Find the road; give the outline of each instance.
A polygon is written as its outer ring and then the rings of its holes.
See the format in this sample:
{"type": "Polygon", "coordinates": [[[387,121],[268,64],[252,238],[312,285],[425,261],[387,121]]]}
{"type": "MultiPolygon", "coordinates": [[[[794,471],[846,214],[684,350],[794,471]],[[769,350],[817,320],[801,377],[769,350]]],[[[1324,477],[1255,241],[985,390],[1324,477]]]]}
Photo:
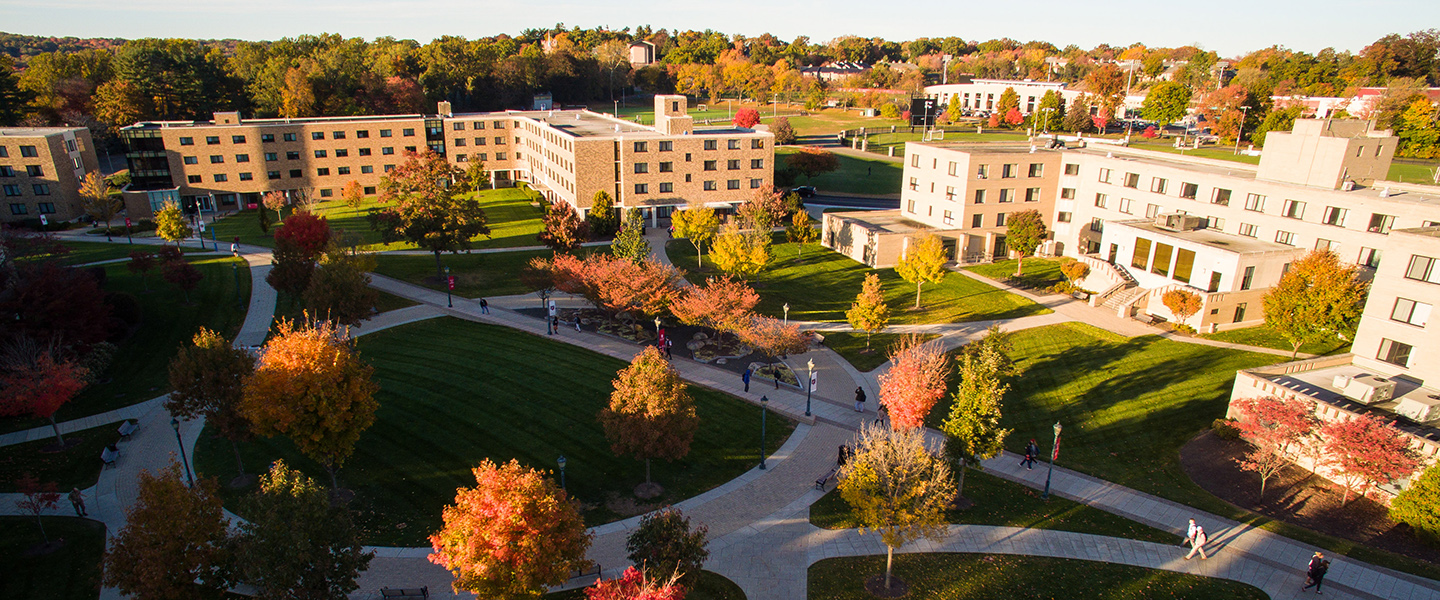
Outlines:
{"type": "Polygon", "coordinates": [[[869,197],[837,196],[822,194],[818,194],[809,198],[804,199],[806,205],[811,206],[852,208],[874,210],[899,209],[900,205],[899,199],[893,199],[869,197]]]}

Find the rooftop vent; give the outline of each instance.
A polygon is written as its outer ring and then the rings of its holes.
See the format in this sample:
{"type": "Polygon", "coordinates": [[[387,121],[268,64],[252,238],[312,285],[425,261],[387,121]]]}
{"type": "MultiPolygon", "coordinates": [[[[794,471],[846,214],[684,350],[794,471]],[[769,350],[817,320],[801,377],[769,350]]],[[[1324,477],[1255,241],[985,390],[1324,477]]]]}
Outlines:
{"type": "Polygon", "coordinates": [[[1157,214],[1153,222],[1155,227],[1169,231],[1178,232],[1191,231],[1203,229],[1208,219],[1197,216],[1178,213],[1157,214]]]}

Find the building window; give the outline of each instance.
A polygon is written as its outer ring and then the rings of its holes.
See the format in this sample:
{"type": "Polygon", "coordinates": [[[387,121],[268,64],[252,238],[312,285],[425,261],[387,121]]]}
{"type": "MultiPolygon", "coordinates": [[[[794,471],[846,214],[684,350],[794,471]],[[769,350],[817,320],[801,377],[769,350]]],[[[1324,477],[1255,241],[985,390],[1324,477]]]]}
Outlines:
{"type": "Polygon", "coordinates": [[[669,152],[673,151],[673,141],[660,141],[658,150],[661,152],[669,152]]]}
{"type": "Polygon", "coordinates": [[[714,160],[708,160],[703,162],[703,170],[708,171],[716,171],[717,167],[718,161],[714,160]]]}
{"type": "Polygon", "coordinates": [[[1282,216],[1295,219],[1302,219],[1305,209],[1306,203],[1287,199],[1282,206],[1282,216]]]}
{"type": "Polygon", "coordinates": [[[342,166],[337,168],[337,175],[349,175],[351,172],[351,168],[347,166],[342,166]]]}
{"type": "Polygon", "coordinates": [[[736,179],[727,180],[727,190],[736,190],[741,189],[740,180],[736,179]]]}
{"type": "Polygon", "coordinates": [[[1061,199],[1073,200],[1076,196],[1076,192],[1075,188],[1061,188],[1060,195],[1061,199]]]}
{"type": "Polygon", "coordinates": [[[382,155],[393,155],[395,152],[393,147],[382,147],[382,155]]]}
{"type": "Polygon", "coordinates": [[[249,158],[248,154],[235,154],[235,161],[238,163],[249,163],[249,158]]]}
{"type": "Polygon", "coordinates": [[[1186,199],[1196,199],[1198,195],[1198,185],[1193,183],[1182,182],[1180,197],[1186,199]]]}
{"type": "Polygon", "coordinates": [[[972,219],[971,228],[979,228],[983,227],[983,214],[972,214],[972,219]]]}
{"type": "Polygon", "coordinates": [[[703,189],[706,191],[714,191],[718,189],[717,186],[716,181],[711,180],[703,181],[703,189]]]}
{"type": "Polygon", "coordinates": [[[486,137],[474,137],[473,140],[474,145],[479,146],[486,146],[486,137]]]}
{"type": "Polygon", "coordinates": [[[205,140],[206,140],[207,145],[216,145],[220,144],[220,140],[219,136],[206,136],[205,140]]]}
{"type": "Polygon", "coordinates": [[[1001,227],[1005,226],[1006,220],[1006,213],[996,213],[995,226],[997,227],[1001,227]]]}
{"type": "Polygon", "coordinates": [[[312,140],[324,140],[324,133],[320,131],[316,131],[311,133],[312,140]]]}
{"type": "Polygon", "coordinates": [[[953,226],[954,219],[953,218],[953,213],[949,210],[943,211],[942,220],[943,224],[949,226],[953,226]]]}
{"type": "Polygon", "coordinates": [[[1252,288],[1256,267],[1252,265],[1245,268],[1240,287],[1241,290],[1248,290],[1252,288]]]}
{"type": "Polygon", "coordinates": [[[1243,321],[1245,317],[1247,307],[1247,303],[1238,303],[1235,308],[1233,319],[1233,323],[1239,323],[1243,321]]]}
{"type": "Polygon", "coordinates": [[[643,141],[635,141],[633,144],[633,151],[639,153],[647,152],[647,142],[643,141]]]}
{"type": "Polygon", "coordinates": [[[1110,183],[1111,175],[1111,169],[1105,168],[1100,168],[1098,176],[1098,181],[1104,183],[1110,183]]]}
{"type": "Polygon", "coordinates": [[[1158,215],[1160,210],[1160,206],[1156,204],[1147,204],[1146,211],[1146,218],[1154,219],[1158,215]]]}
{"type": "Polygon", "coordinates": [[[1250,193],[1246,197],[1244,208],[1247,210],[1257,212],[1264,212],[1264,208],[1266,196],[1250,193]]]}
{"type": "Polygon", "coordinates": [[[1382,338],[1377,359],[1404,368],[1408,368],[1408,361],[1413,348],[1411,345],[1396,341],[1386,338],[1382,338]]]}
{"type": "Polygon", "coordinates": [[[703,145],[703,149],[708,151],[717,150],[718,148],[718,140],[704,140],[703,145]]]}
{"type": "Polygon", "coordinates": [[[184,156],[182,160],[184,164],[189,165],[193,165],[198,164],[198,157],[192,156],[184,156]]]}
{"type": "Polygon", "coordinates": [[[300,160],[300,155],[298,151],[287,151],[286,156],[287,160],[300,160]]]}
{"type": "Polygon", "coordinates": [[[6,158],[9,156],[8,151],[8,149],[4,146],[0,146],[0,158],[6,158]]]}
{"type": "Polygon", "coordinates": [[[1080,171],[1080,165],[1075,163],[1067,163],[1064,167],[1064,174],[1068,176],[1078,176],[1080,171]]]}
{"type": "Polygon", "coordinates": [[[297,133],[284,133],[282,139],[286,142],[293,142],[297,141],[297,133]]]}
{"type": "Polygon", "coordinates": [[[365,186],[363,189],[363,194],[368,195],[376,195],[376,186],[365,186]]]}
{"type": "Polygon", "coordinates": [[[507,160],[507,153],[503,152],[496,152],[495,155],[497,161],[502,161],[507,160]]]}
{"type": "Polygon", "coordinates": [[[751,161],[750,168],[755,169],[762,169],[763,167],[764,159],[752,159],[751,161]]]}
{"type": "Polygon", "coordinates": [[[727,170],[740,170],[740,160],[737,159],[727,160],[727,170]]]}
{"type": "Polygon", "coordinates": [[[1275,241],[1282,244],[1294,246],[1293,241],[1294,235],[1292,232],[1284,231],[1277,231],[1275,241]]]}
{"type": "Polygon", "coordinates": [[[1028,177],[1035,178],[1042,177],[1044,172],[1044,163],[1030,163],[1028,166],[1028,177]]]}
{"type": "Polygon", "coordinates": [[[322,149],[313,150],[315,158],[327,158],[327,151],[322,149]]]}
{"type": "Polygon", "coordinates": [[[917,211],[915,209],[916,203],[914,199],[911,199],[907,201],[907,212],[914,213],[917,211]]]}
{"type": "Polygon", "coordinates": [[[1375,233],[1388,234],[1392,228],[1395,217],[1391,215],[1387,215],[1378,213],[1373,213],[1368,226],[1367,231],[1375,233]]]}
{"type": "Polygon", "coordinates": [[[1437,261],[1435,258],[1419,255],[1413,255],[1406,271],[1405,277],[1412,280],[1423,281],[1431,283],[1440,283],[1440,268],[1437,268],[1437,261]]]}
{"type": "Polygon", "coordinates": [[[369,136],[369,130],[358,130],[355,132],[358,139],[367,139],[369,136]]]}
{"type": "Polygon", "coordinates": [[[640,183],[634,184],[634,189],[636,194],[648,194],[648,184],[640,183]]]}
{"type": "Polygon", "coordinates": [[[465,138],[454,138],[453,145],[457,147],[462,147],[466,146],[466,142],[465,138]]]}
{"type": "Polygon", "coordinates": [[[317,168],[317,176],[327,176],[331,174],[329,168],[317,168]]]}
{"type": "Polygon", "coordinates": [[[659,184],[659,193],[671,193],[674,191],[673,187],[673,183],[663,182],[659,184]]]}
{"type": "Polygon", "coordinates": [[[954,161],[950,161],[948,164],[947,174],[951,176],[956,176],[958,163],[954,161]]]}
{"type": "Polygon", "coordinates": [[[1318,238],[1315,245],[1315,250],[1323,252],[1325,251],[1338,253],[1340,246],[1338,242],[1321,238],[1318,238]]]}
{"type": "Polygon", "coordinates": [[[1094,206],[1101,208],[1107,208],[1108,202],[1108,195],[1101,193],[1097,193],[1095,197],[1094,206]]]}
{"type": "Polygon", "coordinates": [[[1258,236],[1258,227],[1253,224],[1242,223],[1239,228],[1239,235],[1250,237],[1254,238],[1258,236]]]}
{"type": "Polygon", "coordinates": [[[15,172],[13,167],[6,165],[0,165],[0,177],[15,177],[15,172]]]}
{"type": "Polygon", "coordinates": [[[289,169],[289,178],[299,178],[303,177],[303,171],[300,169],[289,169]]]}
{"type": "Polygon", "coordinates": [[[270,161],[278,161],[278,153],[268,152],[264,154],[264,158],[267,162],[270,161]]]}
{"type": "Polygon", "coordinates": [[[382,168],[382,173],[387,173],[392,172],[395,168],[395,164],[385,164],[382,168]]]}
{"type": "Polygon", "coordinates": [[[1161,194],[1165,194],[1168,186],[1168,179],[1156,177],[1152,179],[1151,192],[1161,194]]]}
{"type": "Polygon", "coordinates": [[[1098,217],[1094,217],[1089,225],[1089,229],[1093,232],[1099,233],[1103,232],[1103,226],[1104,220],[1098,217]]]}
{"type": "Polygon", "coordinates": [[[740,140],[736,139],[727,140],[727,148],[731,150],[736,150],[741,149],[741,145],[740,140]]]}
{"type": "Polygon", "coordinates": [[[635,174],[641,174],[648,173],[648,163],[634,163],[633,168],[635,174]]]}
{"type": "Polygon", "coordinates": [[[1025,194],[1025,202],[1038,202],[1041,198],[1041,188],[1035,187],[1037,188],[1027,188],[1025,194]]]}
{"type": "Polygon", "coordinates": [[[1360,265],[1372,269],[1378,268],[1382,254],[1381,250],[1372,248],[1362,247],[1357,262],[1360,265]]]}
{"type": "Polygon", "coordinates": [[[187,175],[187,182],[191,184],[198,184],[203,182],[203,179],[201,175],[187,175]]]}
{"type": "Polygon", "coordinates": [[[369,174],[373,173],[373,165],[361,165],[361,174],[369,174]]]}
{"type": "Polygon", "coordinates": [[[753,178],[749,180],[750,185],[748,186],[752,189],[759,189],[763,184],[763,179],[757,178],[753,178]]]}
{"type": "Polygon", "coordinates": [[[244,172],[239,174],[239,181],[253,181],[253,174],[248,172],[244,172]]]}
{"type": "Polygon", "coordinates": [[[280,171],[267,171],[267,179],[272,180],[277,180],[281,179],[281,175],[280,171]]]}
{"type": "Polygon", "coordinates": [[[49,184],[32,184],[32,188],[34,195],[39,196],[45,196],[50,195],[50,188],[49,184]]]}
{"type": "Polygon", "coordinates": [[[1433,305],[1418,302],[1404,298],[1397,298],[1390,318],[1395,321],[1401,322],[1420,327],[1425,327],[1433,305]]]}
{"type": "Polygon", "coordinates": [[[1132,256],[1131,266],[1142,271],[1146,270],[1149,265],[1149,259],[1151,247],[1151,241],[1144,238],[1137,238],[1133,249],[1132,256]]]}
{"type": "Polygon", "coordinates": [[[392,130],[388,129],[382,129],[378,131],[381,138],[387,138],[392,137],[392,130]]]}
{"type": "Polygon", "coordinates": [[[1010,203],[1014,201],[1015,194],[1014,189],[1010,189],[1001,189],[999,198],[998,203],[1010,203]]]}
{"type": "Polygon", "coordinates": [[[1121,197],[1119,205],[1119,211],[1126,214],[1132,214],[1132,200],[1128,198],[1121,197]]]}
{"type": "Polygon", "coordinates": [[[1017,176],[1018,168],[1018,164],[1003,164],[1002,169],[1001,178],[1014,178],[1017,176]]]}
{"type": "Polygon", "coordinates": [[[219,183],[226,182],[228,178],[226,174],[213,174],[214,182],[219,183]]]}
{"type": "Polygon", "coordinates": [[[1057,213],[1057,217],[1056,218],[1057,222],[1067,223],[1071,222],[1072,218],[1072,213],[1062,211],[1057,213]]]}
{"type": "Polygon", "coordinates": [[[10,203],[10,211],[12,215],[23,215],[28,213],[28,208],[26,204],[20,203],[10,203]]]}
{"type": "Polygon", "coordinates": [[[5,196],[21,196],[22,194],[21,188],[19,185],[11,184],[3,185],[4,189],[5,196]]]}
{"type": "Polygon", "coordinates": [[[1127,173],[1124,175],[1123,186],[1134,189],[1138,189],[1138,185],[1140,177],[1139,173],[1127,173]]]}
{"type": "Polygon", "coordinates": [[[272,143],[275,141],[274,134],[261,134],[261,139],[263,143],[272,143]]]}
{"type": "Polygon", "coordinates": [[[220,164],[224,163],[222,155],[210,155],[209,160],[210,164],[220,164]]]}
{"type": "Polygon", "coordinates": [[[1232,194],[1232,190],[1220,188],[1215,188],[1212,193],[1211,203],[1228,206],[1232,194]]]}
{"type": "Polygon", "coordinates": [[[415,129],[411,128],[402,128],[402,135],[406,137],[411,137],[415,136],[415,129]]]}
{"type": "Polygon", "coordinates": [[[348,149],[341,148],[335,150],[335,157],[340,158],[348,157],[348,149]]]}
{"type": "Polygon", "coordinates": [[[1331,206],[1327,206],[1325,210],[1322,222],[1328,225],[1343,227],[1346,217],[1348,213],[1348,209],[1331,206]]]}
{"type": "Polygon", "coordinates": [[[371,156],[372,153],[370,148],[358,148],[358,156],[371,156]]]}
{"type": "Polygon", "coordinates": [[[485,122],[481,121],[475,121],[470,123],[473,130],[481,130],[485,128],[485,122]]]}
{"type": "Polygon", "coordinates": [[[764,149],[764,141],[760,139],[751,139],[751,149],[764,149]]]}

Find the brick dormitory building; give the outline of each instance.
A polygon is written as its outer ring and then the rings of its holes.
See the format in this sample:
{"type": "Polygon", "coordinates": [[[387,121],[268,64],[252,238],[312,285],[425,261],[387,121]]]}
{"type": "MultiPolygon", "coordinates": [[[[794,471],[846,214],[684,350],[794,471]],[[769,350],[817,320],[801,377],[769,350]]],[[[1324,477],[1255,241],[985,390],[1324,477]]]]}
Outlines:
{"type": "Polygon", "coordinates": [[[655,96],[655,126],[646,126],[585,110],[516,111],[452,114],[448,102],[440,102],[438,114],[280,119],[244,119],[239,113],[216,113],[211,121],[142,122],[122,129],[133,183],[124,190],[129,215],[146,218],[167,201],[204,210],[229,210],[255,204],[269,191],[306,194],[321,200],[338,198],[344,186],[354,180],[373,196],[384,174],[404,162],[406,152],[435,151],[461,169],[476,161],[483,162],[498,186],[523,181],[552,201],[564,201],[583,213],[599,190],[610,193],[617,206],[645,209],[652,221],[692,201],[718,207],[734,206],[773,183],[774,137],[766,132],[735,127],[695,129],[684,96],[655,96]]]}
{"type": "Polygon", "coordinates": [[[94,145],[88,129],[63,127],[21,128],[0,127],[0,188],[5,206],[0,211],[0,222],[39,221],[43,219],[56,222],[73,220],[85,214],[79,191],[84,174],[99,169],[94,145]]]}
{"type": "MultiPolygon", "coordinates": [[[[1360,266],[1371,287],[1351,353],[1242,371],[1237,376],[1232,399],[1266,395],[1300,397],[1314,402],[1322,420],[1372,412],[1400,422],[1429,463],[1440,453],[1440,330],[1431,312],[1440,291],[1440,187],[1386,181],[1398,139],[1362,121],[1300,119],[1290,132],[1269,132],[1258,166],[1099,143],[1072,149],[1046,143],[913,143],[907,144],[899,210],[827,213],[821,243],[876,268],[896,264],[918,234],[938,234],[957,263],[983,262],[1008,256],[1005,240],[1008,216],[1023,210],[1038,210],[1053,234],[1040,248],[1040,254],[1073,257],[1091,267],[1079,286],[1091,292],[1090,303],[1147,320],[1176,320],[1160,299],[1165,292],[1182,288],[1202,298],[1202,309],[1184,322],[1198,331],[1209,332],[1263,324],[1262,298],[1295,260],[1312,250],[1331,250],[1343,261],[1360,266]]],[[[1403,479],[1381,489],[1393,492],[1407,484],[1403,479]]]]}

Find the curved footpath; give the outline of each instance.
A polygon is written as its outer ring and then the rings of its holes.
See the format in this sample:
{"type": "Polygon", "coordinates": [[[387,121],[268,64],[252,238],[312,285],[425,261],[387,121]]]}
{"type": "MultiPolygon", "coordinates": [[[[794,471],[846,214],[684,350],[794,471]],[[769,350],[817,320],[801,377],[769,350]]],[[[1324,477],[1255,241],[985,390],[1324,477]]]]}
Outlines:
{"type": "MultiPolygon", "coordinates": [[[[801,357],[815,360],[821,386],[810,402],[812,416],[805,416],[806,397],[798,390],[756,387],[748,395],[733,372],[682,358],[672,363],[687,381],[720,390],[757,404],[761,395],[769,396],[771,408],[801,422],[787,442],[769,458],[769,470],[754,469],[721,486],[677,505],[711,530],[711,557],[706,567],[739,583],[751,600],[804,600],[808,565],[825,558],[885,553],[877,535],[860,536],[855,530],[822,530],[808,523],[809,506],[823,495],[812,483],[834,465],[836,447],[851,440],[860,421],[876,418],[874,411],[853,412],[853,386],[863,386],[875,405],[877,370],[861,374],[831,350],[819,348],[801,357]]],[[[1036,555],[1112,562],[1236,580],[1259,587],[1275,599],[1298,597],[1305,562],[1317,548],[1062,468],[1056,468],[1051,492],[1176,534],[1177,546],[1049,530],[955,525],[944,543],[916,542],[899,552],[970,552],[1036,555]],[[1187,518],[1194,518],[1214,533],[1210,561],[1184,561],[1178,543],[1187,518]]],[[[118,467],[103,470],[96,486],[85,491],[91,513],[112,535],[124,525],[124,510],[135,501],[139,471],[163,467],[174,459],[175,448],[162,398],[61,424],[63,432],[130,418],[138,419],[142,428],[123,445],[118,467]]],[[[455,309],[443,308],[444,294],[374,274],[372,287],[422,303],[382,314],[355,329],[358,336],[411,322],[445,315],[541,333],[542,321],[519,314],[515,309],[535,306],[538,300],[528,295],[488,299],[492,312],[483,316],[474,302],[461,299],[455,309]]],[[[1440,583],[1337,557],[1326,582],[1331,598],[1440,600],[1440,583]]],[[[353,598],[375,598],[379,587],[428,585],[434,598],[452,597],[449,573],[425,559],[426,548],[374,548],[377,554],[353,598]]],[[[1154,330],[1104,311],[1059,298],[1038,298],[1019,290],[1008,289],[1054,309],[1053,314],[996,322],[1011,330],[1077,320],[1125,335],[1154,334],[1154,330]]],[[[252,271],[251,307],[235,344],[248,346],[264,343],[275,309],[275,291],[263,282],[270,265],[269,248],[241,247],[252,271]]],[[[607,578],[625,568],[624,541],[638,517],[593,528],[596,538],[589,557],[603,565],[607,578]]],[[[551,338],[625,360],[637,353],[636,345],[596,333],[562,333],[551,338]]],[[[990,321],[893,329],[939,334],[948,349],[983,335],[990,321]]],[[[1038,488],[1044,484],[1041,472],[1020,470],[1017,457],[1008,453],[985,465],[994,474],[1038,488]]],[[[50,436],[49,427],[0,435],[0,447],[50,436]]],[[[181,427],[187,450],[192,450],[204,423],[194,420],[181,427]]],[[[0,514],[19,514],[14,503],[19,494],[0,494],[0,514]]],[[[663,249],[664,230],[652,229],[652,245],[663,249]]],[[[818,330],[846,330],[841,324],[814,324],[818,330]]],[[[117,590],[104,589],[101,598],[121,598],[117,590]]],[[[1183,337],[1178,341],[1238,347],[1183,337]]],[[[967,272],[970,276],[1001,288],[1009,287],[967,272]]],[[[561,305],[582,305],[579,299],[560,299],[561,305]]],[[[67,505],[46,514],[72,514],[67,505]]]]}

